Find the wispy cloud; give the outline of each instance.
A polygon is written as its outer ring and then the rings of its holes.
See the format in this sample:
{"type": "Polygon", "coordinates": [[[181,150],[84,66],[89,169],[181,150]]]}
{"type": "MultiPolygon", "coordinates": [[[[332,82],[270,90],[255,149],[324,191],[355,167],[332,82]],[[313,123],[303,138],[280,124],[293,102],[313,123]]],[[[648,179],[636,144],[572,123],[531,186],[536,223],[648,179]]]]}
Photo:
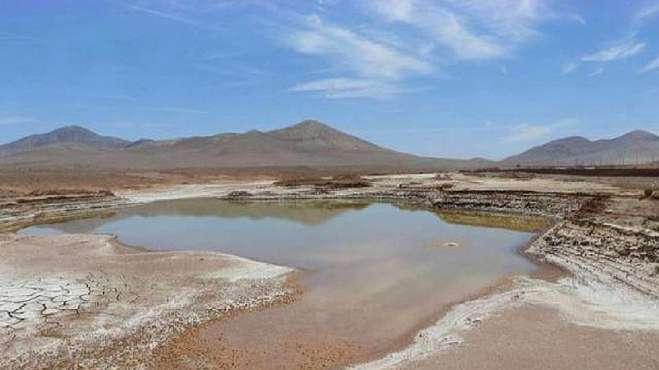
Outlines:
{"type": "Polygon", "coordinates": [[[319,93],[324,97],[331,99],[348,98],[381,98],[383,99],[390,98],[403,92],[400,87],[395,84],[376,80],[367,80],[344,78],[331,78],[329,79],[324,79],[307,82],[297,85],[290,89],[291,91],[302,92],[310,92],[319,93]]]}
{"type": "Polygon", "coordinates": [[[564,14],[553,11],[544,0],[513,0],[469,1],[447,0],[439,2],[432,2],[425,0],[369,0],[369,4],[376,14],[391,22],[397,22],[412,26],[442,46],[449,49],[458,59],[465,60],[491,59],[508,56],[514,48],[539,34],[537,27],[543,21],[555,19],[566,19],[580,23],[585,23],[582,18],[574,14],[564,14]]]}
{"type": "Polygon", "coordinates": [[[302,30],[298,30],[289,36],[287,41],[290,46],[299,52],[306,54],[323,56],[331,58],[335,64],[343,66],[362,76],[367,76],[390,79],[398,79],[408,73],[423,74],[430,73],[433,69],[431,64],[407,54],[390,46],[368,38],[346,28],[325,22],[317,15],[306,17],[302,30]]]}
{"type": "Polygon", "coordinates": [[[646,21],[655,16],[659,16],[659,1],[654,1],[656,2],[650,3],[643,7],[635,14],[634,19],[637,23],[641,23],[646,21]]]}
{"type": "Polygon", "coordinates": [[[642,73],[648,72],[659,68],[659,56],[658,56],[643,67],[640,71],[642,73]]]}
{"type": "Polygon", "coordinates": [[[580,122],[576,119],[572,118],[566,118],[547,124],[521,124],[509,127],[507,130],[508,131],[504,141],[509,143],[518,142],[533,142],[547,139],[558,131],[562,129],[576,125],[580,122]]]}
{"type": "MultiPolygon", "coordinates": [[[[147,7],[129,4],[124,6],[124,8],[132,12],[138,12],[170,21],[180,23],[197,28],[201,28],[212,31],[222,31],[222,28],[214,24],[202,20],[202,18],[194,15],[197,13],[192,11],[196,8],[191,8],[190,5],[183,5],[175,1],[165,3],[169,6],[162,10],[160,7],[147,7]]],[[[203,9],[220,9],[225,6],[221,6],[211,7],[212,4],[204,4],[203,9]]],[[[227,6],[232,4],[227,4],[227,6]]]]}
{"type": "Polygon", "coordinates": [[[489,59],[503,56],[506,52],[506,47],[491,36],[476,33],[469,28],[465,19],[454,12],[443,7],[421,1],[403,0],[374,0],[369,2],[375,12],[389,21],[407,24],[417,28],[433,39],[434,41],[451,50],[457,58],[465,60],[474,59],[489,59]]]}
{"type": "MultiPolygon", "coordinates": [[[[335,5],[336,1],[320,1],[323,10],[322,17],[317,14],[301,17],[302,21],[285,31],[285,44],[300,53],[324,58],[330,62],[333,73],[325,78],[301,83],[290,89],[299,92],[325,92],[324,96],[333,98],[371,95],[375,97],[392,96],[412,90],[405,87],[405,82],[412,78],[427,75],[437,75],[445,65],[460,62],[500,59],[512,57],[517,47],[540,35],[539,27],[542,22],[559,19],[582,24],[586,23],[578,15],[558,12],[550,8],[548,0],[508,0],[476,1],[443,0],[439,1],[419,0],[367,0],[359,5],[368,16],[367,21],[357,24],[329,21],[325,18],[332,14],[329,8],[335,5]]],[[[499,68],[500,73],[505,74],[509,71],[505,66],[499,68]]]]}
{"type": "Polygon", "coordinates": [[[154,16],[173,21],[191,25],[196,26],[202,25],[200,22],[190,18],[185,17],[179,14],[161,11],[160,10],[133,5],[127,5],[126,8],[136,12],[140,12],[154,16]]]}
{"type": "Polygon", "coordinates": [[[569,63],[564,64],[561,70],[561,74],[564,75],[570,74],[578,68],[580,64],[577,62],[567,62],[569,63]]]}
{"type": "MultiPolygon", "coordinates": [[[[628,27],[627,34],[629,35],[621,40],[613,41],[610,46],[580,57],[580,62],[587,62],[604,63],[631,58],[643,52],[646,48],[646,43],[637,41],[635,37],[639,32],[641,28],[647,20],[659,14],[659,1],[647,4],[636,12],[627,26],[628,27]]],[[[592,77],[599,75],[604,72],[604,68],[599,68],[588,75],[592,77]]],[[[648,71],[644,68],[640,72],[648,71]]]]}
{"type": "Polygon", "coordinates": [[[645,47],[645,44],[641,42],[637,42],[632,39],[623,42],[582,57],[581,60],[587,62],[606,62],[628,58],[636,55],[643,51],[645,47]]]}
{"type": "Polygon", "coordinates": [[[534,141],[545,138],[554,131],[551,126],[532,125],[527,124],[523,124],[515,127],[511,130],[511,134],[507,137],[506,141],[513,142],[523,142],[534,141]]]}
{"type": "Polygon", "coordinates": [[[350,77],[343,76],[311,81],[294,86],[291,90],[301,92],[320,92],[327,98],[372,97],[394,96],[404,90],[397,85],[406,77],[432,73],[434,69],[433,65],[404,50],[340,26],[325,21],[317,14],[305,18],[298,28],[285,37],[285,44],[300,53],[325,58],[340,72],[352,74],[350,77]]]}

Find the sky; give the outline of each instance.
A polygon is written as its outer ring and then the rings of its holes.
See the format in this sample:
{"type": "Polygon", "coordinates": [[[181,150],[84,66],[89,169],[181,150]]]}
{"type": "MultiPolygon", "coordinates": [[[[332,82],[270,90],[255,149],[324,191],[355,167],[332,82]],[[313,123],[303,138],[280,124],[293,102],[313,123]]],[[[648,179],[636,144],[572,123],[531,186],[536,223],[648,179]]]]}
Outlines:
{"type": "Polygon", "coordinates": [[[498,159],[552,139],[579,134],[592,139],[612,137],[637,128],[659,133],[659,0],[592,0],[574,1],[530,0],[271,0],[0,0],[0,143],[67,125],[82,125],[97,132],[130,139],[147,138],[159,139],[279,128],[312,118],[392,149],[423,155],[464,158],[479,156],[498,159]]]}

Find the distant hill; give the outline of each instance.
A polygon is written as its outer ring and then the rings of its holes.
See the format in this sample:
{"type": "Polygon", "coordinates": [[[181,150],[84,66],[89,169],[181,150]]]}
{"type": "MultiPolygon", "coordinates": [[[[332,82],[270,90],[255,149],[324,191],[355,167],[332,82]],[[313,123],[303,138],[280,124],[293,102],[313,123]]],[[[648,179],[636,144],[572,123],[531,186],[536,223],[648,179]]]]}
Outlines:
{"type": "Polygon", "coordinates": [[[571,165],[627,164],[646,163],[659,159],[659,136],[643,130],[636,130],[615,138],[592,141],[582,137],[570,137],[552,141],[542,145],[534,147],[520,154],[504,159],[501,164],[507,166],[514,166],[519,165],[526,166],[571,165]]]}
{"type": "Polygon", "coordinates": [[[366,141],[339,131],[329,126],[317,121],[311,120],[307,120],[287,128],[267,132],[272,137],[292,145],[301,150],[317,150],[321,149],[355,151],[382,151],[383,148],[366,141]]]}
{"type": "Polygon", "coordinates": [[[102,136],[80,127],[66,127],[47,134],[31,136],[0,147],[0,164],[19,166],[63,167],[84,166],[99,168],[163,169],[180,168],[248,168],[271,167],[355,167],[373,170],[424,170],[487,167],[493,163],[484,159],[464,160],[422,157],[390,150],[335,129],[319,121],[307,120],[286,128],[264,132],[254,130],[243,133],[227,133],[210,136],[158,141],[143,139],[134,142],[102,136]]]}
{"type": "Polygon", "coordinates": [[[105,150],[122,148],[129,144],[129,141],[113,137],[99,135],[89,130],[79,126],[67,126],[55,130],[45,134],[34,135],[26,137],[12,143],[0,146],[0,155],[4,156],[28,152],[51,146],[66,146],[105,150]]]}

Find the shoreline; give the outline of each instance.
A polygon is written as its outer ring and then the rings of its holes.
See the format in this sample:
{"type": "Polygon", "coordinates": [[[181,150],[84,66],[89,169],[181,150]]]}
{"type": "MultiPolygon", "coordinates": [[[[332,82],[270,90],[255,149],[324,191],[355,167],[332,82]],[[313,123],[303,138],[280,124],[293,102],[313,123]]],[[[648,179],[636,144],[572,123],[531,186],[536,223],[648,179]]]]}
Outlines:
{"type": "MultiPolygon", "coordinates": [[[[581,194],[566,195],[560,192],[553,200],[558,206],[550,200],[551,195],[525,192],[520,194],[511,194],[504,192],[486,194],[476,191],[471,193],[467,191],[461,194],[451,192],[438,194],[423,188],[413,190],[387,187],[372,189],[342,190],[328,196],[321,194],[313,194],[313,188],[277,189],[262,182],[255,183],[237,183],[221,187],[221,192],[217,194],[218,188],[210,190],[202,185],[192,185],[188,188],[200,190],[188,193],[187,197],[203,194],[210,197],[242,201],[338,200],[388,200],[434,210],[443,206],[448,210],[490,212],[501,212],[520,216],[519,209],[525,210],[525,197],[532,198],[534,203],[545,202],[547,209],[533,207],[530,213],[543,216],[553,213],[555,222],[549,227],[535,234],[532,240],[519,248],[518,252],[538,265],[538,272],[544,269],[542,265],[561,270],[551,272],[552,279],[545,281],[549,285],[526,281],[510,281],[511,289],[498,298],[490,293],[499,289],[499,284],[495,284],[477,295],[443,308],[436,315],[440,318],[422,320],[426,325],[418,333],[410,337],[402,351],[415,345],[419,335],[437,339],[437,335],[430,328],[445,325],[446,320],[451,320],[450,314],[461,317],[462,323],[454,320],[453,329],[444,332],[450,333],[439,339],[439,347],[436,341],[430,347],[432,351],[442,351],[459,343],[450,331],[456,328],[458,332],[478,325],[470,325],[469,322],[479,323],[491,315],[495,315],[501,310],[517,307],[517,304],[546,304],[546,291],[560,289],[560,281],[566,279],[567,275],[574,280],[585,279],[593,279],[593,276],[584,276],[571,259],[575,258],[568,255],[556,257],[551,249],[546,247],[546,237],[569,222],[569,218],[582,208],[584,203],[595,195],[581,194]],[[472,308],[469,303],[491,308],[485,311],[472,308]],[[519,207],[506,210],[500,204],[508,205],[513,204],[519,207]],[[454,310],[466,309],[467,315],[461,316],[454,310]],[[531,298],[517,299],[515,295],[524,295],[531,298]],[[501,196],[506,198],[503,202],[496,199],[501,196]],[[557,209],[565,210],[559,213],[553,212],[557,209]],[[478,204],[481,209],[475,209],[474,204],[478,204]],[[459,198],[466,193],[468,198],[459,198]],[[258,191],[266,193],[258,195],[258,191]]],[[[109,209],[137,204],[139,199],[162,200],[147,192],[146,195],[130,195],[122,201],[112,204],[115,199],[102,200],[103,205],[110,204],[109,209]]],[[[608,281],[603,286],[619,288],[620,282],[608,281]]],[[[635,287],[635,281],[628,279],[627,285],[635,287]]],[[[383,355],[385,360],[399,351],[383,355]]],[[[396,177],[395,181],[400,183],[400,177],[396,177]]],[[[415,361],[417,359],[409,359],[404,362],[415,361]]],[[[363,364],[367,369],[371,364],[363,364]]],[[[415,181],[419,177],[411,176],[415,181]]],[[[166,192],[165,196],[172,195],[166,192]]]]}
{"type": "Polygon", "coordinates": [[[125,245],[111,235],[91,234],[65,234],[53,237],[23,236],[0,234],[0,251],[3,256],[3,271],[0,275],[0,314],[8,314],[1,322],[3,356],[0,360],[0,366],[15,367],[85,366],[98,367],[145,367],[151,360],[151,351],[199,323],[257,307],[268,307],[293,301],[301,294],[294,269],[216,252],[158,252],[125,245]],[[57,249],[75,253],[76,261],[64,260],[57,249]],[[20,256],[26,251],[37,255],[26,260],[20,256]]]}

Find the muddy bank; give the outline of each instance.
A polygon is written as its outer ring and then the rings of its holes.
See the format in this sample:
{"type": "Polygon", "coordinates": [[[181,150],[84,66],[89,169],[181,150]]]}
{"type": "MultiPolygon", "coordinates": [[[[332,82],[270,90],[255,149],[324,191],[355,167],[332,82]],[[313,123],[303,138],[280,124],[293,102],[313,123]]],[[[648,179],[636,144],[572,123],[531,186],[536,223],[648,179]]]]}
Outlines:
{"type": "Polygon", "coordinates": [[[286,280],[292,269],[218,253],[192,252],[149,252],[121,245],[110,236],[69,234],[53,237],[18,237],[12,234],[2,234],[0,241],[0,342],[3,354],[0,360],[0,368],[68,368],[80,366],[96,368],[149,366],[151,351],[165,341],[179,334],[189,327],[237,311],[287,302],[296,296],[295,284],[286,280]]]}
{"type": "Polygon", "coordinates": [[[128,205],[126,200],[116,196],[111,192],[104,191],[100,192],[91,192],[60,194],[30,195],[0,200],[0,233],[15,231],[30,225],[64,221],[70,219],[93,217],[104,214],[111,214],[112,209],[128,205]]]}
{"type": "Polygon", "coordinates": [[[630,331],[612,330],[573,324],[565,319],[558,310],[537,305],[526,304],[507,309],[479,323],[475,328],[464,333],[464,344],[458,345],[422,360],[416,361],[412,365],[400,367],[419,370],[440,368],[449,370],[470,369],[504,370],[511,369],[530,369],[534,370],[557,369],[590,369],[607,370],[630,369],[655,369],[659,364],[656,353],[659,335],[652,331],[630,331]]]}

